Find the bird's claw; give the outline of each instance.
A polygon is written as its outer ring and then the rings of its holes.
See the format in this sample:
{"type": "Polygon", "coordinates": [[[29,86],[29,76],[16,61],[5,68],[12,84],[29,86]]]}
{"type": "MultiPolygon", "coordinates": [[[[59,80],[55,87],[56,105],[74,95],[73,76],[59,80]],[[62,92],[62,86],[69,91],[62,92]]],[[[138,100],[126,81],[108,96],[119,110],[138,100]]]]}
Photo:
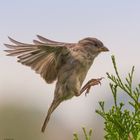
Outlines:
{"type": "Polygon", "coordinates": [[[103,77],[96,79],[92,79],[87,82],[83,87],[81,90],[81,94],[82,93],[85,91],[86,91],[85,94],[85,96],[88,94],[91,88],[91,86],[100,85],[101,85],[101,80],[104,78],[103,77]]]}

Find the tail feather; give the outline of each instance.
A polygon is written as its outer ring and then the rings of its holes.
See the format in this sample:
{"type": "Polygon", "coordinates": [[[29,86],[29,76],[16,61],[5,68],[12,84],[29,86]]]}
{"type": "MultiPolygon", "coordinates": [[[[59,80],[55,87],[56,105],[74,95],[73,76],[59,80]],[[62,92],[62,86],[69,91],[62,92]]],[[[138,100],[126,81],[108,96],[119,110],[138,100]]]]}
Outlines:
{"type": "Polygon", "coordinates": [[[41,131],[44,132],[47,125],[50,119],[50,117],[52,113],[62,101],[60,100],[53,100],[53,101],[49,109],[46,117],[42,127],[41,131]]]}

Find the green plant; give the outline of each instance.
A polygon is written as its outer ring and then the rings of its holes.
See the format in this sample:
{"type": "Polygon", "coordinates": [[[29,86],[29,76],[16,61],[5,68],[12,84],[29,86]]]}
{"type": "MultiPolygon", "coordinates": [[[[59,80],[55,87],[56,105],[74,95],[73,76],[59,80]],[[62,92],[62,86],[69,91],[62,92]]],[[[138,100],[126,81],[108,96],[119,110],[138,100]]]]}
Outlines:
{"type": "MultiPolygon", "coordinates": [[[[84,137],[85,135],[85,140],[91,140],[92,130],[91,128],[88,133],[85,127],[81,128],[83,129],[84,137]]],[[[78,134],[76,133],[74,133],[73,136],[74,136],[74,140],[79,140],[78,134]]]]}
{"type": "Polygon", "coordinates": [[[107,73],[107,75],[110,81],[110,86],[114,101],[114,105],[107,111],[105,111],[104,102],[104,101],[99,102],[100,108],[100,110],[96,110],[96,113],[103,117],[105,126],[104,125],[104,129],[106,133],[104,137],[107,140],[140,140],[140,84],[134,88],[133,89],[132,82],[134,70],[134,66],[133,66],[131,71],[125,79],[125,81],[122,80],[119,74],[115,60],[115,58],[116,57],[112,56],[112,60],[115,72],[115,76],[111,74],[107,73]],[[118,93],[118,89],[120,89],[122,94],[125,94],[129,96],[130,100],[128,103],[131,106],[131,109],[126,109],[125,110],[127,103],[119,102],[117,97],[118,93]]]}
{"type": "MultiPolygon", "coordinates": [[[[132,68],[131,72],[129,72],[127,78],[126,76],[125,81],[123,81],[119,74],[115,59],[115,58],[116,57],[112,56],[112,62],[114,67],[115,73],[115,75],[107,73],[107,76],[110,81],[109,85],[110,85],[112,96],[113,94],[114,105],[107,111],[105,111],[105,106],[104,108],[105,102],[103,101],[99,101],[100,109],[96,110],[96,113],[103,117],[105,126],[104,125],[104,129],[106,133],[104,137],[107,140],[140,140],[140,84],[134,88],[133,87],[132,82],[133,84],[134,65],[132,68]],[[118,97],[118,89],[120,89],[122,94],[124,94],[128,95],[129,99],[127,103],[121,102],[119,102],[118,97]],[[130,110],[128,107],[126,110],[126,105],[130,105],[131,106],[130,110]]],[[[83,131],[85,136],[85,140],[90,140],[92,132],[91,130],[87,133],[85,128],[83,128],[83,131]]],[[[76,134],[74,134],[74,140],[79,140],[78,135],[76,134]]]]}

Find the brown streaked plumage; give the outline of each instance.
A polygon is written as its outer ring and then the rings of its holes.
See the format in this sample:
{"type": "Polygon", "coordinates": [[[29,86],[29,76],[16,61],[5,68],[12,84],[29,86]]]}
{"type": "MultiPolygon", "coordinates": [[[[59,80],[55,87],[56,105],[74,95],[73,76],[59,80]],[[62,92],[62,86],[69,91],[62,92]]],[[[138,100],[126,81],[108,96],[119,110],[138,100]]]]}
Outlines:
{"type": "Polygon", "coordinates": [[[94,60],[98,55],[99,53],[104,52],[109,50],[103,45],[101,41],[95,38],[88,37],[81,40],[77,43],[71,43],[59,42],[51,40],[50,40],[39,35],[37,35],[37,36],[39,40],[33,40],[33,44],[28,44],[19,42],[9,37],[9,39],[13,44],[14,45],[5,44],[5,46],[9,48],[9,50],[5,50],[8,54],[6,55],[11,56],[17,56],[18,60],[18,62],[22,63],[22,64],[30,67],[38,73],[47,83],[51,83],[56,80],[57,80],[56,86],[54,94],[54,98],[52,103],[48,111],[46,118],[42,127],[42,132],[44,132],[49,120],[52,113],[56,108],[62,101],[67,100],[73,97],[74,96],[78,96],[82,94],[85,90],[87,94],[88,93],[90,89],[90,87],[95,85],[100,84],[100,80],[103,78],[93,79],[91,79],[86,85],[81,88],[83,82],[86,76],[88,71],[94,60]]]}

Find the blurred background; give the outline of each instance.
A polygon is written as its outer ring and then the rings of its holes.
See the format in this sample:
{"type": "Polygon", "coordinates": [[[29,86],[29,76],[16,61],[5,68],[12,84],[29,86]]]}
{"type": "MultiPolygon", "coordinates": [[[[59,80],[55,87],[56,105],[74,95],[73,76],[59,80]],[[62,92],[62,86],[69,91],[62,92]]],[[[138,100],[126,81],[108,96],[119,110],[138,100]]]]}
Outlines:
{"type": "MultiPolygon", "coordinates": [[[[93,139],[102,140],[104,134],[103,125],[103,121],[101,117],[95,113],[95,109],[99,109],[98,101],[105,100],[107,109],[113,104],[111,92],[108,85],[109,82],[106,76],[106,72],[114,73],[114,71],[111,60],[111,56],[112,54],[116,56],[116,60],[122,77],[124,77],[134,64],[136,68],[134,78],[135,79],[134,84],[140,83],[139,77],[140,73],[140,1],[122,0],[113,1],[109,0],[108,1],[96,0],[73,0],[69,1],[63,0],[56,1],[52,0],[28,0],[20,1],[16,0],[12,1],[4,0],[0,0],[0,56],[0,139],[10,138],[14,140],[72,140],[74,131],[80,134],[81,140],[83,135],[82,132],[81,127],[85,126],[88,129],[93,128],[93,139]],[[28,67],[26,67],[16,62],[16,58],[9,57],[5,56],[6,53],[2,50],[6,49],[3,43],[10,43],[6,36],[10,36],[22,42],[26,42],[30,43],[36,38],[35,34],[39,34],[50,39],[55,40],[69,42],[77,42],[78,40],[88,36],[99,38],[110,49],[110,53],[103,53],[97,57],[86,78],[85,83],[90,79],[93,78],[105,77],[101,86],[94,86],[86,98],[83,93],[79,98],[75,97],[68,101],[64,102],[56,109],[51,118],[47,128],[43,135],[40,131],[41,127],[46,116],[47,111],[52,100],[55,84],[49,85],[38,75],[28,67]]],[[[120,98],[127,99],[124,95],[120,95],[120,98]]]]}

